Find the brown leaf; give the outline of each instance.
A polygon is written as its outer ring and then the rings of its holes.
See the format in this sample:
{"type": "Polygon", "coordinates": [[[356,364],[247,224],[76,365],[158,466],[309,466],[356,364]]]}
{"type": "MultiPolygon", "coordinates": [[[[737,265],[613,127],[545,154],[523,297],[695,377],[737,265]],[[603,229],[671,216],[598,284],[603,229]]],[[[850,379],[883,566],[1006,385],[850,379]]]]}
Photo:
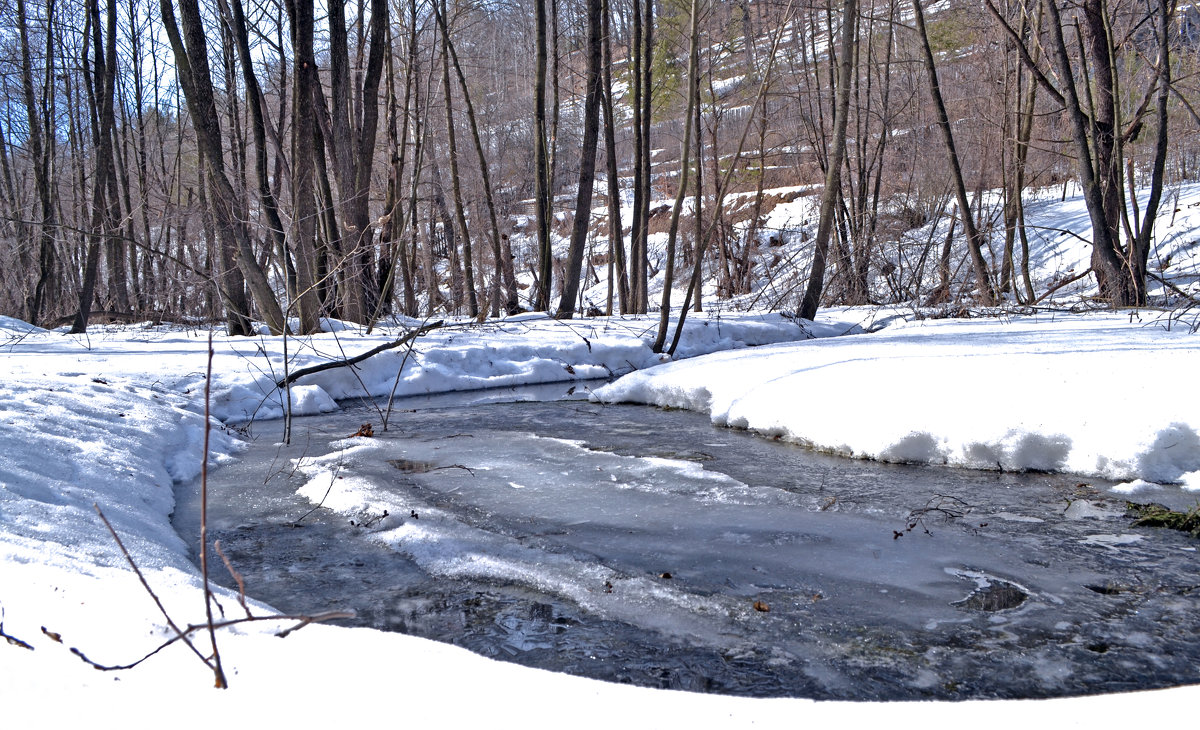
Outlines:
{"type": "Polygon", "coordinates": [[[761,600],[757,600],[753,602],[753,607],[755,611],[761,612],[765,613],[770,611],[769,605],[761,600]]]}
{"type": "Polygon", "coordinates": [[[364,423],[357,432],[351,435],[350,438],[359,437],[373,437],[374,433],[372,425],[369,423],[364,423]]]}

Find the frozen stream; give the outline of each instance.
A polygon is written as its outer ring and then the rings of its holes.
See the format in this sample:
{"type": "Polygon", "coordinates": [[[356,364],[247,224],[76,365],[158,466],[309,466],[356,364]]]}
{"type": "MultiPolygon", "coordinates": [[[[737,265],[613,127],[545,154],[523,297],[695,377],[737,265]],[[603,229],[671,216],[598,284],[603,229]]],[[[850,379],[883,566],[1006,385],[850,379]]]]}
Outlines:
{"type": "MultiPolygon", "coordinates": [[[[564,398],[563,387],[504,394],[464,394],[404,402],[384,434],[374,409],[353,406],[335,414],[296,420],[292,447],[277,446],[281,422],[255,424],[253,448],[236,464],[217,469],[210,485],[210,538],[219,539],[253,595],[288,613],[355,609],[352,623],[429,637],[501,659],[618,682],[735,694],[857,700],[1061,696],[1167,686],[1200,682],[1200,542],[1175,531],[1132,527],[1123,498],[1102,485],[1063,475],[982,473],[931,467],[905,467],[827,457],[740,431],[712,427],[705,415],[637,406],[604,406],[570,398],[556,402],[491,402],[514,398],[564,398]],[[373,438],[346,438],[369,420],[373,438]]],[[[176,528],[189,539],[198,534],[197,485],[179,488],[176,528]]],[[[1197,496],[1167,488],[1135,497],[1185,509],[1197,496]]]]}

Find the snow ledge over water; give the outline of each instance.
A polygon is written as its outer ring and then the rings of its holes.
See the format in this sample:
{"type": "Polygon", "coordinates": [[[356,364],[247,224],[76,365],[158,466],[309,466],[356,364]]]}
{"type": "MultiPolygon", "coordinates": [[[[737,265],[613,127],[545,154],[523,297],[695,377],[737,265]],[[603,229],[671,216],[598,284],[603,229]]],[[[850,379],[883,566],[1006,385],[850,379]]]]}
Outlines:
{"type": "Polygon", "coordinates": [[[600,402],[635,402],[707,412],[714,423],[753,430],[847,457],[1011,471],[1059,471],[1120,481],[1139,480],[1200,490],[1200,391],[1191,384],[1191,374],[1200,372],[1200,340],[1184,328],[1131,320],[1130,314],[1097,314],[1088,316],[902,322],[868,336],[821,339],[711,355],[630,374],[592,393],[600,402]]]}

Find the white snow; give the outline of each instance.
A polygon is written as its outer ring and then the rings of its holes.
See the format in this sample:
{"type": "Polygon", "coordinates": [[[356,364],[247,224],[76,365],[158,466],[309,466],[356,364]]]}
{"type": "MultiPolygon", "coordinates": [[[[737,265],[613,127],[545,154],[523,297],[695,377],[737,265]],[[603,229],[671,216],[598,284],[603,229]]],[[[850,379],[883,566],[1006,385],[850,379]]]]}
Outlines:
{"type": "MultiPolygon", "coordinates": [[[[137,727],[166,724],[315,725],[368,723],[518,725],[701,727],[838,723],[1008,728],[1017,723],[1071,727],[1103,720],[1112,725],[1195,705],[1198,688],[1038,702],[861,704],[731,698],[611,685],[492,661],[452,647],[397,634],[315,625],[280,640],[272,632],[294,622],[243,624],[218,635],[231,690],[214,691],[211,674],[184,646],[171,646],[130,671],[96,672],[70,653],[73,646],[98,662],[114,664],[140,659],[172,634],[92,507],[102,508],[166,609],[180,625],[203,621],[202,581],[183,540],[171,529],[172,484],[200,473],[208,332],[158,327],[95,328],[85,337],[48,332],[5,317],[0,329],[0,628],[34,649],[0,642],[0,697],[5,727],[137,727]]],[[[421,340],[414,351],[392,350],[350,369],[330,370],[301,380],[290,392],[294,413],[315,413],[335,407],[334,400],[362,395],[413,394],[627,374],[595,395],[606,401],[629,400],[705,411],[717,422],[860,458],[941,463],[963,468],[1052,469],[1127,482],[1123,489],[1200,489],[1200,395],[1191,380],[1200,365],[1199,336],[1153,312],[1080,315],[1057,314],[993,319],[897,321],[877,333],[863,334],[851,323],[895,313],[837,311],[805,329],[779,315],[693,316],[679,355],[714,354],[669,362],[649,350],[653,319],[590,319],[564,323],[533,315],[481,326],[445,328],[421,340]]],[[[286,371],[365,351],[400,334],[396,329],[368,337],[333,322],[322,335],[283,339],[214,339],[209,466],[237,457],[240,441],[224,423],[281,416],[287,401],[270,385],[286,371]]],[[[316,500],[335,476],[332,462],[303,463],[316,500]]],[[[422,538],[408,522],[387,536],[418,549],[422,538]]],[[[217,592],[228,617],[240,616],[235,595],[217,592]]],[[[713,495],[735,498],[737,485],[713,483],[713,495]]],[[[1091,519],[1091,505],[1076,501],[1073,516],[1091,519]]],[[[1129,536],[1113,536],[1103,547],[1122,550],[1129,536]]],[[[665,460],[660,468],[685,474],[690,467],[665,460]]],[[[340,492],[370,500],[370,488],[340,492]]],[[[207,638],[197,633],[195,646],[208,653],[207,638]]],[[[347,443],[344,454],[372,446],[347,443]]],[[[514,496],[533,491],[513,483],[514,496]]]]}
{"type": "Polygon", "coordinates": [[[988,469],[1059,471],[1123,481],[1138,479],[1193,487],[1189,475],[1200,467],[1200,391],[1186,385],[1187,375],[1200,369],[1200,344],[1185,326],[1169,328],[1152,314],[1097,314],[1067,317],[1051,315],[996,319],[900,322],[872,335],[831,338],[724,353],[634,373],[594,392],[593,398],[608,402],[629,401],[707,411],[714,423],[755,430],[843,456],[988,469]]]}
{"type": "MultiPolygon", "coordinates": [[[[173,482],[195,478],[202,463],[207,332],[159,327],[93,328],[85,337],[48,332],[5,317],[0,330],[0,630],[15,641],[0,642],[0,694],[6,727],[142,727],[177,721],[187,726],[236,716],[238,724],[361,722],[385,712],[401,722],[520,724],[568,721],[583,726],[656,718],[702,726],[720,718],[740,725],[812,711],[811,701],[760,701],[635,689],[503,664],[434,642],[369,630],[312,625],[283,640],[272,635],[295,621],[246,624],[221,632],[219,643],[231,690],[212,690],[213,675],[183,645],[172,646],[130,670],[97,672],[71,654],[74,647],[102,665],[136,661],[173,635],[92,506],[102,509],[164,607],[179,625],[203,622],[202,581],[183,540],[172,530],[173,482]],[[181,716],[182,704],[211,707],[211,715],[181,716]]],[[[481,328],[448,328],[422,340],[407,362],[396,392],[406,394],[601,376],[659,363],[647,344],[654,334],[652,318],[559,323],[544,317],[525,317],[481,328]]],[[[227,421],[281,416],[284,401],[269,383],[283,376],[285,358],[282,338],[234,339],[216,336],[210,401],[214,416],[227,421]]],[[[399,350],[363,362],[355,374],[333,369],[300,381],[290,394],[295,413],[313,413],[333,407],[332,398],[389,393],[405,354],[399,350]]],[[[777,315],[691,319],[681,351],[696,353],[810,336],[799,326],[777,315]]],[[[343,332],[287,341],[291,369],[366,350],[397,336],[395,331],[369,337],[343,332]]],[[[210,468],[237,455],[237,435],[214,419],[209,444],[210,468]]],[[[241,615],[234,595],[217,592],[229,618],[241,615]]],[[[824,324],[826,335],[846,330],[846,325],[824,324]]],[[[207,654],[206,638],[195,635],[196,645],[207,654]]],[[[270,611],[251,602],[257,616],[270,611]]]]}

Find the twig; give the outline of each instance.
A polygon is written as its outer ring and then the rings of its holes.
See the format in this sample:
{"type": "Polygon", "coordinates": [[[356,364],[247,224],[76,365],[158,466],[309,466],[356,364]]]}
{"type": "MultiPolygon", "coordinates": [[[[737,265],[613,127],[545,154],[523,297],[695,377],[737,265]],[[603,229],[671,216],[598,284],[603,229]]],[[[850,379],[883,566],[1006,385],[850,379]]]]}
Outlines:
{"type": "Polygon", "coordinates": [[[393,407],[397,389],[405,367],[410,357],[414,351],[414,341],[409,342],[399,368],[394,379],[393,385],[390,391],[386,411],[382,419],[382,426],[385,433],[388,429],[389,423],[393,410],[393,407]]]}
{"type": "Polygon", "coordinates": [[[231,562],[223,550],[219,539],[214,542],[214,549],[221,559],[231,576],[238,585],[239,602],[248,617],[253,617],[246,600],[244,577],[237,571],[233,567],[231,562]]]}
{"type": "Polygon", "coordinates": [[[1194,304],[1200,304],[1200,301],[1196,297],[1181,289],[1177,286],[1169,281],[1164,277],[1148,271],[1147,274],[1149,277],[1154,279],[1194,304]]]}
{"type": "Polygon", "coordinates": [[[925,517],[934,514],[939,514],[948,520],[959,519],[972,511],[973,507],[964,500],[950,495],[937,495],[928,501],[925,507],[913,510],[909,514],[904,532],[893,530],[893,540],[898,538],[920,526],[923,532],[928,535],[933,535],[925,523],[925,517]]]}
{"type": "Polygon", "coordinates": [[[204,415],[205,423],[201,469],[201,509],[200,532],[200,565],[203,582],[206,615],[212,649],[212,659],[209,665],[214,673],[214,683],[216,688],[225,689],[228,685],[224,674],[217,644],[212,610],[213,596],[210,584],[208,569],[207,518],[208,488],[207,479],[211,427],[210,410],[212,372],[212,363],[214,355],[212,331],[210,329],[208,342],[207,363],[205,386],[205,408],[204,415]]]}
{"type": "MultiPolygon", "coordinates": [[[[352,611],[331,611],[313,616],[297,615],[276,615],[251,617],[215,622],[212,627],[220,629],[251,622],[276,621],[300,621],[298,625],[276,633],[278,637],[283,638],[306,625],[332,620],[356,618],[356,613],[352,611]]],[[[187,635],[200,630],[208,628],[208,624],[195,624],[189,626],[178,635],[169,639],[142,657],[132,663],[120,665],[107,665],[99,663],[85,655],[80,649],[72,647],[70,651],[95,669],[102,671],[120,671],[134,668],[178,641],[190,643],[187,635]]]]}
{"type": "Polygon", "coordinates": [[[282,619],[285,618],[296,619],[300,622],[292,627],[276,633],[276,637],[285,638],[292,633],[312,623],[340,619],[351,619],[356,617],[356,613],[352,611],[332,611],[314,616],[288,617],[273,617],[282,619]]]}
{"type": "Polygon", "coordinates": [[[195,646],[186,636],[185,632],[181,630],[170,616],[159,598],[150,586],[144,575],[130,554],[112,525],[98,505],[94,503],[93,507],[109,531],[118,547],[147,592],[155,603],[167,622],[168,626],[176,633],[176,638],[171,641],[182,640],[198,658],[211,668],[210,662],[195,646]]]}
{"type": "Polygon", "coordinates": [[[4,638],[8,643],[16,646],[30,650],[34,650],[34,647],[28,643],[9,634],[3,630],[3,616],[4,614],[3,607],[0,607],[0,638],[4,638]]]}
{"type": "MultiPolygon", "coordinates": [[[[351,373],[358,382],[363,392],[370,396],[370,391],[355,368],[349,368],[351,373]]],[[[346,357],[345,349],[339,336],[335,328],[331,328],[334,340],[342,357],[346,357]]],[[[383,412],[373,398],[368,398],[371,406],[375,408],[380,417],[385,431],[386,431],[386,425],[383,412]]],[[[288,391],[290,397],[290,388],[288,391]]],[[[406,353],[405,359],[408,358],[406,353]]]]}
{"type": "Polygon", "coordinates": [[[337,476],[342,466],[342,462],[339,460],[336,465],[336,468],[331,475],[330,483],[324,495],[320,501],[306,513],[290,524],[293,527],[298,527],[303,520],[321,508],[324,502],[328,497],[331,492],[333,486],[339,477],[337,476]]]}

